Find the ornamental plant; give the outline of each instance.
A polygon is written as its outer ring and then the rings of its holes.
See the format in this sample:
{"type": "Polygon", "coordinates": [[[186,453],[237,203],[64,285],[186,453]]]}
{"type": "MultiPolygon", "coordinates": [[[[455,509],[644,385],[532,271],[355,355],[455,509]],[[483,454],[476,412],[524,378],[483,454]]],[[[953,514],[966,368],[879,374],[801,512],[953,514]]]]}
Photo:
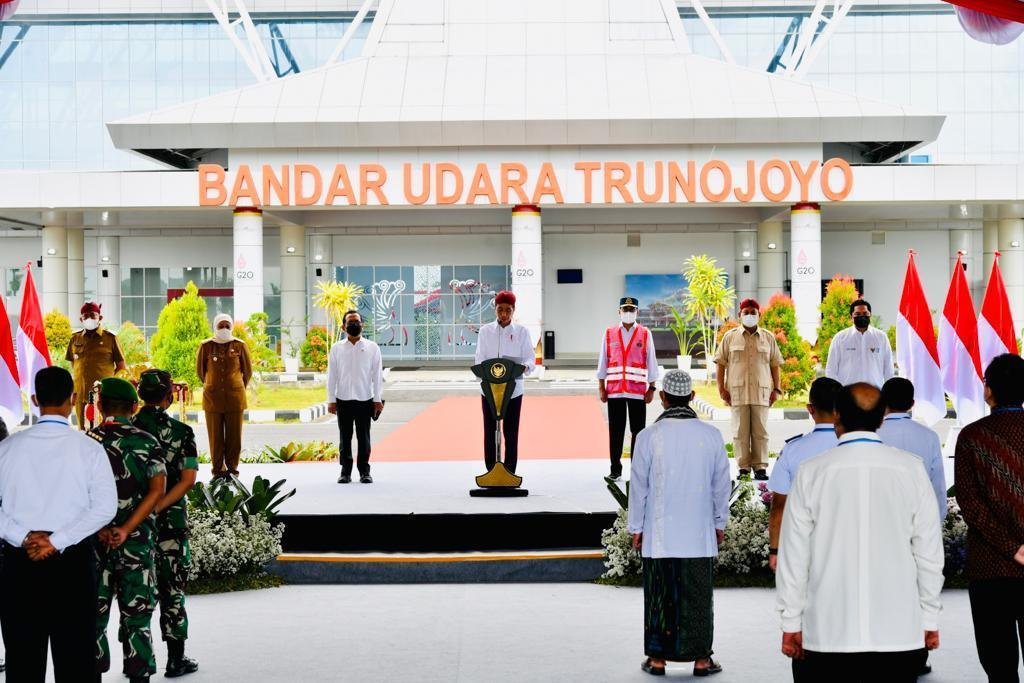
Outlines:
{"type": "Polygon", "coordinates": [[[328,330],[321,326],[313,326],[309,330],[300,350],[300,356],[302,367],[309,368],[321,373],[327,369],[328,357],[331,344],[328,330]]]}
{"type": "Polygon", "coordinates": [[[359,285],[347,282],[323,281],[317,283],[318,292],[313,298],[313,304],[327,312],[329,340],[333,343],[343,331],[343,316],[347,311],[358,309],[360,300],[364,293],[363,288],[359,285]]]}
{"type": "Polygon", "coordinates": [[[199,347],[211,334],[205,301],[199,297],[196,285],[190,281],[181,297],[171,301],[162,310],[158,318],[157,331],[151,341],[151,345],[154,365],[169,372],[174,380],[187,383],[191,388],[196,388],[202,383],[196,372],[196,360],[199,347]]]}
{"type": "Polygon", "coordinates": [[[130,321],[124,321],[117,331],[118,344],[124,357],[124,361],[127,367],[146,364],[151,360],[145,336],[141,329],[130,321]]]}
{"type": "MultiPolygon", "coordinates": [[[[691,255],[684,263],[682,273],[688,284],[684,300],[685,311],[697,324],[706,359],[709,361],[714,358],[717,348],[716,328],[731,315],[735,301],[735,290],[727,284],[726,269],[717,266],[717,260],[707,255],[691,255]]],[[[712,379],[709,372],[707,382],[712,379]]]]}
{"type": "Polygon", "coordinates": [[[265,312],[255,312],[243,323],[235,320],[232,334],[246,344],[254,371],[258,373],[274,371],[280,368],[282,364],[280,356],[270,347],[270,337],[266,330],[269,317],[265,312]]]}
{"type": "Polygon", "coordinates": [[[811,347],[799,334],[796,324],[795,307],[791,298],[781,293],[776,293],[770,299],[761,316],[760,325],[775,334],[784,361],[780,369],[780,381],[783,392],[787,397],[802,394],[814,380],[815,372],[811,359],[811,347]]]}
{"type": "Polygon", "coordinates": [[[44,331],[50,356],[54,364],[66,369],[70,369],[70,365],[65,358],[73,331],[69,318],[58,309],[54,308],[44,316],[44,331]]]}
{"type": "Polygon", "coordinates": [[[263,572],[264,565],[278,556],[282,551],[281,541],[284,530],[284,524],[274,524],[262,515],[243,516],[241,512],[221,512],[214,510],[189,507],[189,524],[192,561],[189,570],[189,580],[194,581],[200,579],[228,577],[238,574],[249,574],[263,572]]]}
{"type": "Polygon", "coordinates": [[[828,353],[832,338],[840,331],[851,325],[849,308],[850,304],[861,296],[854,284],[852,277],[844,275],[836,274],[828,284],[825,296],[820,305],[821,321],[819,326],[815,349],[819,363],[823,365],[827,361],[828,353]]]}

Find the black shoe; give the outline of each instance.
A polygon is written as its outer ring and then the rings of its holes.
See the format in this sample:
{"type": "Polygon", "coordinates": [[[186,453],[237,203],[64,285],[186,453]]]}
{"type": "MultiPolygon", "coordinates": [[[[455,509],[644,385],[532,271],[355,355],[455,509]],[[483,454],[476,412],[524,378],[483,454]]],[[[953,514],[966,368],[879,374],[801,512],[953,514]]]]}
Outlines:
{"type": "Polygon", "coordinates": [[[136,676],[130,676],[130,683],[150,683],[150,677],[149,673],[144,675],[136,676]]]}
{"type": "Polygon", "coordinates": [[[342,473],[337,480],[337,483],[342,484],[347,484],[351,482],[351,476],[348,474],[342,473]]]}
{"type": "Polygon", "coordinates": [[[709,657],[709,666],[704,668],[694,668],[693,673],[694,677],[704,677],[720,673],[723,669],[719,664],[709,657]]]}
{"type": "Polygon", "coordinates": [[[372,475],[366,474],[365,475],[361,475],[359,481],[364,484],[368,484],[373,483],[373,480],[371,476],[372,475]]]}
{"type": "Polygon", "coordinates": [[[765,469],[755,469],[754,479],[758,481],[765,481],[769,480],[769,476],[767,474],[765,469]]]}
{"type": "Polygon", "coordinates": [[[616,482],[621,481],[621,472],[617,472],[613,470],[609,473],[611,474],[606,478],[616,482]]]}
{"type": "Polygon", "coordinates": [[[197,662],[187,657],[182,657],[168,660],[165,675],[168,678],[179,677],[187,674],[196,672],[199,667],[197,662]]]}
{"type": "Polygon", "coordinates": [[[741,480],[745,478],[750,478],[750,470],[741,468],[738,473],[737,480],[741,480]]]}
{"type": "Polygon", "coordinates": [[[665,676],[666,671],[664,666],[654,666],[649,657],[641,663],[641,670],[653,676],[665,676]]]}
{"type": "Polygon", "coordinates": [[[932,673],[932,666],[927,663],[923,665],[918,673],[918,676],[924,676],[932,673]]]}

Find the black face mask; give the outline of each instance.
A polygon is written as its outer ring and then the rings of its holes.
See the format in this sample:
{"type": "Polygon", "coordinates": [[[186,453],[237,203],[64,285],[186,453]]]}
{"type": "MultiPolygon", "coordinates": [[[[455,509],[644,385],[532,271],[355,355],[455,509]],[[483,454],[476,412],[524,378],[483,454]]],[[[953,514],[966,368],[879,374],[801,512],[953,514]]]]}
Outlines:
{"type": "Polygon", "coordinates": [[[354,337],[360,335],[362,330],[362,324],[357,322],[349,322],[346,326],[345,330],[349,335],[354,337]]]}
{"type": "Polygon", "coordinates": [[[857,329],[866,329],[869,327],[871,316],[869,315],[858,315],[853,317],[854,324],[857,329]]]}

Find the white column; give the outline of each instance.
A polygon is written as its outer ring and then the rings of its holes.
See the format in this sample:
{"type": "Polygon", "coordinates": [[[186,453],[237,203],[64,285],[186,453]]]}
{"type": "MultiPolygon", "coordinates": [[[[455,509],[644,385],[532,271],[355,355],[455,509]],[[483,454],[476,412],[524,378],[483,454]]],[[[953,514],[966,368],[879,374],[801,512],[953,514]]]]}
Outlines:
{"type": "Polygon", "coordinates": [[[994,258],[994,254],[998,249],[998,218],[997,207],[993,206],[984,206],[983,233],[983,257],[982,274],[983,280],[982,295],[984,292],[984,287],[987,283],[988,276],[991,271],[992,265],[994,258]]]}
{"type": "Polygon", "coordinates": [[[733,283],[736,291],[737,301],[741,301],[746,298],[758,298],[758,270],[757,266],[758,236],[757,232],[749,231],[734,233],[735,259],[735,275],[733,283]]]}
{"type": "Polygon", "coordinates": [[[264,311],[263,264],[263,218],[261,209],[253,207],[236,207],[233,214],[233,265],[234,307],[233,318],[238,321],[245,321],[254,313],[264,311]]]}
{"type": "Polygon", "coordinates": [[[791,293],[794,303],[798,330],[803,339],[812,344],[816,341],[817,331],[820,321],[821,283],[821,219],[820,206],[815,203],[799,203],[791,207],[791,230],[790,265],[791,293]]]}
{"type": "Polygon", "coordinates": [[[758,302],[766,303],[774,293],[783,291],[785,277],[783,243],[783,225],[781,221],[766,221],[758,224],[757,239],[757,267],[756,272],[757,296],[758,302]]]}
{"type": "MultiPolygon", "coordinates": [[[[105,324],[111,327],[119,326],[122,321],[121,316],[121,284],[119,260],[119,238],[115,236],[99,236],[97,240],[97,261],[96,265],[97,273],[97,301],[101,306],[105,324]]],[[[140,325],[145,321],[131,321],[140,325]]]]}
{"type": "Polygon", "coordinates": [[[1016,333],[1020,336],[1021,328],[1024,324],[1024,246],[1024,205],[1012,205],[1000,208],[998,226],[998,249],[1001,253],[1000,268],[1007,292],[1016,333]]]}
{"type": "MultiPolygon", "coordinates": [[[[316,283],[323,281],[335,281],[335,265],[333,259],[333,236],[328,234],[313,234],[309,239],[308,263],[310,267],[309,280],[309,289],[311,296],[317,294],[316,283]]],[[[308,309],[309,315],[309,324],[325,326],[327,322],[326,312],[322,308],[310,305],[308,309]]],[[[366,292],[363,297],[372,296],[372,292],[366,292]]]]}
{"type": "Polygon", "coordinates": [[[281,304],[281,325],[283,341],[282,352],[285,356],[293,357],[288,348],[288,341],[297,346],[304,340],[306,329],[306,270],[305,227],[297,225],[283,224],[280,229],[281,304]],[[288,335],[284,334],[287,329],[288,335]]]}
{"type": "MultiPolygon", "coordinates": [[[[68,306],[68,265],[67,252],[68,246],[66,229],[63,225],[45,225],[42,229],[42,244],[43,258],[42,279],[42,298],[41,305],[44,316],[55,308],[71,318],[68,306]]],[[[72,320],[78,317],[74,316],[72,320]]]]}
{"type": "Polygon", "coordinates": [[[511,237],[512,241],[512,288],[517,300],[515,319],[529,330],[534,348],[540,342],[543,324],[543,269],[542,228],[541,211],[539,207],[532,205],[516,205],[512,211],[511,237]]]}
{"type": "Polygon", "coordinates": [[[84,263],[84,230],[81,226],[81,214],[69,217],[67,231],[67,250],[68,310],[72,313],[79,310],[84,301],[85,276],[84,263]]]}

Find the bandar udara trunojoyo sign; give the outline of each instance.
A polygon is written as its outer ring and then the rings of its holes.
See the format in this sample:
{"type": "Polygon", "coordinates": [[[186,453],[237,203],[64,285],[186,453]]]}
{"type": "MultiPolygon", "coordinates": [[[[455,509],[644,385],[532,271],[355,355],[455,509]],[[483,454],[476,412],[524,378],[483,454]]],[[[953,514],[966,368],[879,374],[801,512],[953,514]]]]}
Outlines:
{"type": "Polygon", "coordinates": [[[853,189],[853,169],[844,159],[834,158],[826,161],[771,158],[740,163],[712,159],[700,162],[693,160],[635,161],[579,160],[566,165],[548,161],[530,164],[513,161],[469,164],[440,161],[391,163],[340,163],[329,165],[306,163],[257,164],[239,163],[228,170],[217,164],[203,164],[198,167],[198,202],[200,206],[424,206],[536,204],[541,205],[576,205],[792,203],[814,201],[843,201],[853,189]]]}

